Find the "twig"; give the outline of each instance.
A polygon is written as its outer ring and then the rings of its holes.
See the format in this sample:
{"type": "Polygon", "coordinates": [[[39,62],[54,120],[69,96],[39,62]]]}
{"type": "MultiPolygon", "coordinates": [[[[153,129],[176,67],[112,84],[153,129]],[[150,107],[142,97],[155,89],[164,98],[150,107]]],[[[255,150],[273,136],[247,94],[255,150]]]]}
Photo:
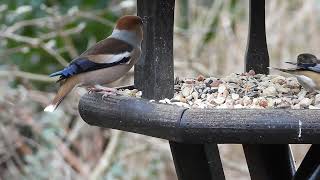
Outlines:
{"type": "Polygon", "coordinates": [[[111,159],[116,148],[118,144],[119,139],[121,132],[122,131],[112,130],[111,131],[112,135],[111,136],[110,141],[100,160],[98,164],[94,169],[92,174],[90,175],[89,180],[96,180],[100,177],[102,173],[108,169],[111,163],[111,159]]]}
{"type": "MultiPolygon", "coordinates": [[[[164,153],[170,153],[170,148],[168,144],[165,140],[155,138],[151,137],[153,138],[148,137],[150,138],[145,138],[144,136],[136,134],[136,136],[132,137],[135,139],[133,140],[143,141],[149,145],[151,149],[163,152],[164,153]]],[[[128,134],[133,134],[131,133],[126,133],[128,134]]],[[[133,135],[129,135],[131,136],[133,135]]]]}
{"type": "Polygon", "coordinates": [[[21,159],[17,153],[12,141],[14,140],[11,138],[9,138],[10,134],[9,135],[8,130],[6,130],[4,126],[0,125],[0,133],[1,133],[3,138],[2,140],[6,146],[6,148],[7,146],[9,151],[8,153],[14,160],[19,167],[20,171],[18,172],[26,172],[21,159]]]}
{"type": "Polygon", "coordinates": [[[20,35],[12,33],[4,32],[5,33],[0,33],[0,37],[3,37],[14,40],[15,41],[21,42],[29,44],[34,47],[39,45],[40,41],[39,39],[25,36],[20,35]]]}
{"type": "Polygon", "coordinates": [[[1,70],[0,73],[0,78],[1,76],[3,77],[5,76],[10,77],[8,76],[18,77],[26,79],[34,80],[36,81],[53,82],[57,80],[55,78],[51,78],[46,75],[37,74],[26,72],[14,70],[14,71],[5,70],[1,70]]]}
{"type": "Polygon", "coordinates": [[[63,38],[63,40],[65,44],[65,48],[69,54],[71,58],[73,58],[79,56],[78,51],[76,49],[72,40],[69,36],[62,36],[63,38]]]}
{"type": "Polygon", "coordinates": [[[50,101],[50,99],[48,99],[48,97],[50,94],[51,93],[46,93],[42,91],[34,90],[28,90],[28,96],[32,101],[37,102],[43,105],[47,105],[50,101]]]}
{"type": "Polygon", "coordinates": [[[48,33],[40,35],[39,37],[41,40],[45,40],[54,38],[60,35],[61,36],[65,37],[66,36],[72,35],[73,34],[77,34],[81,32],[82,32],[82,31],[85,27],[85,23],[80,23],[79,25],[73,28],[68,29],[60,32],[59,31],[55,31],[48,33]]]}
{"type": "Polygon", "coordinates": [[[145,145],[136,146],[136,147],[126,150],[128,151],[123,151],[119,156],[118,160],[119,159],[121,160],[126,159],[132,155],[134,155],[145,151],[149,149],[147,148],[150,148],[150,145],[149,144],[145,144],[145,145]]]}
{"type": "Polygon", "coordinates": [[[85,167],[79,158],[62,142],[63,141],[57,140],[58,141],[57,146],[59,151],[63,156],[64,158],[70,165],[72,167],[77,171],[83,176],[87,176],[88,172],[87,168],[85,168],[85,167]]]}
{"type": "Polygon", "coordinates": [[[17,22],[14,24],[5,29],[5,32],[12,33],[26,26],[36,26],[34,25],[40,26],[44,26],[46,21],[47,21],[51,18],[47,17],[43,17],[45,18],[40,18],[28,20],[25,20],[17,22]]]}
{"type": "Polygon", "coordinates": [[[29,44],[33,47],[37,47],[39,46],[44,50],[51,55],[56,58],[56,59],[61,65],[66,66],[68,65],[68,63],[61,55],[51,48],[47,47],[43,42],[42,44],[42,40],[37,38],[32,38],[25,36],[18,35],[13,33],[0,33],[0,37],[5,37],[19,42],[23,42],[29,44]]]}
{"type": "Polygon", "coordinates": [[[21,45],[23,46],[18,46],[13,48],[7,49],[2,53],[0,53],[0,57],[6,57],[12,54],[19,52],[27,52],[29,50],[29,46],[21,45]]]}
{"type": "Polygon", "coordinates": [[[80,118],[82,117],[78,117],[76,120],[76,124],[74,125],[72,129],[68,134],[66,138],[68,143],[73,142],[78,136],[82,127],[85,125],[84,121],[80,118]]]}
{"type": "Polygon", "coordinates": [[[51,48],[45,45],[46,44],[41,44],[40,47],[47,52],[47,53],[56,58],[56,59],[61,65],[66,66],[68,65],[68,63],[61,55],[51,48]]]}
{"type": "Polygon", "coordinates": [[[114,23],[110,21],[100,17],[92,13],[88,12],[81,12],[77,14],[79,15],[77,16],[84,18],[96,21],[107,26],[113,27],[114,25],[114,23]]]}

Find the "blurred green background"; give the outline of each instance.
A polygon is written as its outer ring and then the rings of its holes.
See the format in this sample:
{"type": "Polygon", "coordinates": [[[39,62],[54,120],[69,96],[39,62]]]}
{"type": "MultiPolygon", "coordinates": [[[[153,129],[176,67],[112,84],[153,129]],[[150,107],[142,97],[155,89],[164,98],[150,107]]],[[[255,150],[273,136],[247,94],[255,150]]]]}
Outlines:
{"type": "MultiPolygon", "coordinates": [[[[48,77],[49,74],[66,66],[71,60],[96,42],[108,36],[112,31],[115,21],[124,14],[136,14],[136,0],[131,0],[1,0],[0,5],[0,179],[132,179],[143,180],[156,179],[165,180],[176,179],[169,148],[167,141],[140,135],[95,127],[91,127],[83,122],[78,113],[77,106],[80,96],[87,92],[79,87],[64,101],[55,113],[48,114],[42,111],[52,98],[58,87],[54,79],[48,77]]],[[[243,71],[248,29],[248,0],[176,0],[174,36],[175,76],[194,77],[200,74],[207,76],[222,76],[230,73],[243,71]]],[[[281,67],[284,61],[295,59],[298,54],[306,52],[320,56],[320,35],[319,0],[303,0],[281,1],[266,1],[266,29],[271,65],[281,67]]],[[[249,177],[241,145],[219,145],[227,179],[248,179],[249,177]]],[[[308,146],[295,144],[293,151],[299,163],[308,146]]],[[[132,84],[133,69],[125,77],[109,86],[132,84]]]]}
{"type": "MultiPolygon", "coordinates": [[[[11,66],[16,66],[20,71],[31,72],[42,74],[48,74],[54,71],[62,68],[67,64],[69,60],[77,56],[79,52],[83,52],[91,43],[104,38],[106,35],[110,34],[113,28],[113,24],[120,14],[112,11],[109,7],[110,0],[70,1],[56,1],[36,0],[24,1],[16,0],[10,1],[6,0],[1,2],[1,13],[0,20],[4,34],[1,38],[1,46],[0,53],[4,64],[11,66]]],[[[49,83],[32,82],[37,88],[44,89],[48,88],[49,83]]]]}

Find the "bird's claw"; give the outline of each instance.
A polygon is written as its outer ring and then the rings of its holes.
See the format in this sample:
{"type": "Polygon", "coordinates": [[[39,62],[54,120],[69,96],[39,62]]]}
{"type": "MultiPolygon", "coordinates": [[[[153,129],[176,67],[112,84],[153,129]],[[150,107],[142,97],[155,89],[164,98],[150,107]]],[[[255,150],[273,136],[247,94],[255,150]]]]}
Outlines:
{"type": "Polygon", "coordinates": [[[88,93],[90,94],[94,92],[99,92],[110,93],[117,94],[117,89],[113,88],[103,87],[91,87],[89,88],[88,89],[88,93]]]}
{"type": "Polygon", "coordinates": [[[108,98],[111,94],[112,95],[114,94],[105,93],[102,95],[102,99],[108,98]]]}

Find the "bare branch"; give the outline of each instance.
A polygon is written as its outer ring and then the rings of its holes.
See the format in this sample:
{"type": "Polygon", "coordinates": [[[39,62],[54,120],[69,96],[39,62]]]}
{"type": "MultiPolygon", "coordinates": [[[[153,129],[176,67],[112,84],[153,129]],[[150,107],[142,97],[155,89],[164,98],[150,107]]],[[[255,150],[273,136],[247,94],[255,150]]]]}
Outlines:
{"type": "Polygon", "coordinates": [[[116,148],[117,147],[121,132],[122,131],[115,130],[111,130],[112,135],[111,136],[110,141],[98,164],[94,169],[92,173],[89,178],[91,180],[97,180],[99,176],[100,178],[102,174],[102,173],[108,169],[111,163],[111,159],[116,148]]]}
{"type": "Polygon", "coordinates": [[[18,52],[25,52],[29,51],[29,47],[24,45],[22,46],[18,46],[13,48],[7,49],[4,51],[2,52],[4,53],[0,53],[0,57],[5,57],[18,52]]]}
{"type": "Polygon", "coordinates": [[[57,52],[53,49],[49,47],[44,44],[42,44],[39,46],[49,54],[55,58],[61,65],[66,66],[68,65],[68,62],[57,52]]]}
{"type": "Polygon", "coordinates": [[[14,24],[5,29],[5,32],[9,33],[13,33],[18,30],[26,26],[38,26],[43,27],[50,18],[51,17],[43,17],[45,18],[40,18],[28,20],[25,20],[17,22],[14,24]]]}
{"type": "Polygon", "coordinates": [[[37,74],[26,72],[13,70],[1,70],[0,73],[0,77],[17,77],[27,79],[38,81],[51,82],[57,81],[56,80],[55,78],[51,78],[46,75],[37,74]]]}
{"type": "Polygon", "coordinates": [[[38,46],[40,42],[40,40],[36,38],[29,37],[16,34],[12,33],[4,32],[2,33],[0,33],[0,37],[3,37],[14,40],[14,41],[23,42],[29,44],[34,47],[34,46],[38,46]]]}
{"type": "Polygon", "coordinates": [[[114,23],[110,21],[100,17],[92,13],[88,12],[82,12],[77,14],[79,15],[77,16],[81,17],[96,21],[107,26],[113,27],[115,25],[114,23]]]}
{"type": "Polygon", "coordinates": [[[57,37],[58,36],[64,36],[62,37],[68,36],[73,34],[77,34],[81,32],[82,32],[82,31],[85,27],[85,23],[80,23],[79,25],[74,28],[71,28],[64,31],[55,31],[45,34],[40,35],[39,38],[42,40],[52,39],[57,37]]]}

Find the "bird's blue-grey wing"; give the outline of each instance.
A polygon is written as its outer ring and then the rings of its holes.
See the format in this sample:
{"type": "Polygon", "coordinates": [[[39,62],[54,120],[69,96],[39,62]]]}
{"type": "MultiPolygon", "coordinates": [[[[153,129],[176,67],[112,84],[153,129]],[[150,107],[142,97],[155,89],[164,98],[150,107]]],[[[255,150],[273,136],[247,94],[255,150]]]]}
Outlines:
{"type": "Polygon", "coordinates": [[[317,64],[317,65],[310,67],[306,68],[309,70],[320,73],[320,64],[317,64]]]}
{"type": "Polygon", "coordinates": [[[123,57],[122,58],[118,57],[118,60],[110,62],[104,63],[97,63],[92,61],[87,58],[81,57],[76,59],[68,66],[62,70],[51,74],[48,76],[52,77],[56,76],[60,76],[60,77],[59,81],[70,77],[75,75],[78,74],[90,71],[98,70],[99,69],[108,68],[116,65],[123,64],[127,63],[130,59],[130,55],[123,57]]]}
{"type": "Polygon", "coordinates": [[[86,51],[77,58],[72,61],[67,67],[60,71],[58,71],[49,75],[50,77],[59,76],[61,77],[58,81],[68,78],[77,74],[83,73],[85,72],[92,71],[104,68],[108,68],[116,65],[128,63],[132,57],[130,57],[133,47],[125,42],[110,38],[99,42],[94,46],[96,48],[91,48],[86,51]]]}

